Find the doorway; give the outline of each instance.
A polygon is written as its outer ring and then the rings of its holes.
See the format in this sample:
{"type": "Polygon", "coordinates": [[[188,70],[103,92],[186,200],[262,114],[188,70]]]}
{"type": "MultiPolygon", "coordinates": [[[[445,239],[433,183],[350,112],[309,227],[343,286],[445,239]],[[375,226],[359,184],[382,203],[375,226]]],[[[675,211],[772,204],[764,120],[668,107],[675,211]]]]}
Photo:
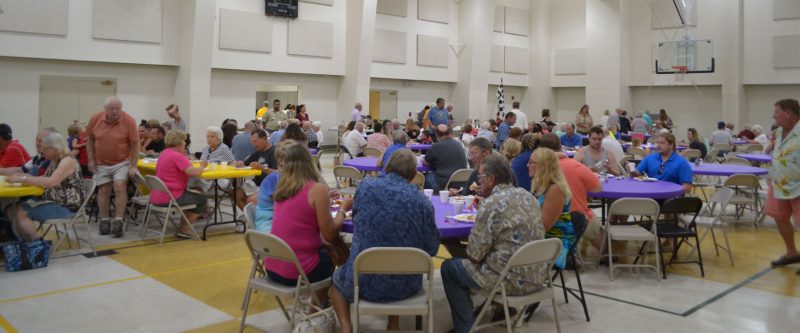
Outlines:
{"type": "Polygon", "coordinates": [[[41,76],[40,81],[39,116],[39,129],[51,127],[65,133],[68,126],[77,121],[85,126],[93,114],[102,110],[103,103],[108,96],[116,95],[116,83],[114,79],[70,77],[48,76],[41,76]]]}
{"type": "Polygon", "coordinates": [[[256,93],[255,105],[253,113],[254,117],[257,110],[262,107],[264,101],[268,101],[269,110],[272,110],[273,102],[276,99],[280,100],[281,108],[284,109],[290,104],[297,105],[299,100],[300,90],[298,86],[282,85],[258,85],[256,93]]]}
{"type": "Polygon", "coordinates": [[[398,116],[398,94],[397,90],[370,90],[369,114],[372,119],[387,119],[389,120],[403,118],[398,116]]]}

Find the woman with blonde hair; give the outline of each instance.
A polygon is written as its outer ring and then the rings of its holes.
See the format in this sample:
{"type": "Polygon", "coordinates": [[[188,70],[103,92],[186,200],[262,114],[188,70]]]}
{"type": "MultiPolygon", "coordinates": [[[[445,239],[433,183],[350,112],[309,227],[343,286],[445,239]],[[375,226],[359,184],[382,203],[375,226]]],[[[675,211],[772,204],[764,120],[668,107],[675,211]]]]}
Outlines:
{"type": "Polygon", "coordinates": [[[542,211],[542,221],[546,231],[546,237],[553,237],[561,239],[563,244],[562,252],[554,264],[560,268],[564,268],[566,263],[566,257],[575,240],[575,233],[570,214],[571,194],[569,187],[561,170],[557,155],[549,148],[537,148],[531,155],[528,165],[530,175],[532,179],[531,192],[537,199],[542,211]]]}
{"type": "Polygon", "coordinates": [[[575,123],[576,127],[576,132],[583,135],[587,135],[591,127],[593,127],[593,120],[589,112],[589,106],[585,103],[580,109],[578,114],[577,114],[575,123]]]}
{"type": "Polygon", "coordinates": [[[502,152],[503,156],[510,162],[517,156],[521,153],[522,149],[521,142],[515,139],[508,139],[503,143],[502,152]]]}
{"type": "MultiPolygon", "coordinates": [[[[352,205],[352,200],[344,200],[335,218],[331,217],[329,190],[318,170],[307,147],[292,140],[285,140],[278,145],[277,150],[286,153],[279,162],[280,176],[276,187],[272,195],[274,203],[271,233],[285,241],[296,254],[301,266],[312,284],[331,277],[334,269],[333,259],[323,246],[323,240],[329,243],[337,241],[346,213],[352,205]]],[[[300,273],[294,264],[273,259],[265,259],[268,278],[279,284],[295,287],[300,273]]],[[[327,289],[317,293],[318,300],[324,303],[327,298],[327,289]]]]}

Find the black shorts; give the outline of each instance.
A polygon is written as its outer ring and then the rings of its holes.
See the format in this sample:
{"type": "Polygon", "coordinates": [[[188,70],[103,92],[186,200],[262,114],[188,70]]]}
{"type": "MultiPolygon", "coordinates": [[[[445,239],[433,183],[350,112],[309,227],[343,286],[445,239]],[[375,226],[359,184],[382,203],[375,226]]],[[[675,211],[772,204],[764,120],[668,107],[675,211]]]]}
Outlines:
{"type": "MultiPolygon", "coordinates": [[[[334,266],[330,257],[326,249],[322,248],[319,251],[319,261],[316,267],[310,272],[306,272],[308,279],[312,284],[326,279],[331,277],[334,270],[334,266]]],[[[267,270],[268,278],[272,281],[282,285],[293,287],[297,286],[297,279],[288,279],[283,277],[276,273],[267,270]]]]}

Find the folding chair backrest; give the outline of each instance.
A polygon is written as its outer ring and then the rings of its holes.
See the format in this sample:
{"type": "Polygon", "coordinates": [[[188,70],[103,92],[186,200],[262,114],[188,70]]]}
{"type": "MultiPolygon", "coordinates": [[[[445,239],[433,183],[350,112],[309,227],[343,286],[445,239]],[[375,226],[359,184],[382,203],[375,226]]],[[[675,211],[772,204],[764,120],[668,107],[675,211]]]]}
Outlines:
{"type": "Polygon", "coordinates": [[[354,157],[348,149],[343,143],[340,147],[341,151],[347,155],[350,159],[353,159],[354,157]]]}
{"type": "Polygon", "coordinates": [[[615,201],[611,206],[608,214],[612,216],[619,215],[650,216],[656,216],[659,214],[660,208],[657,202],[653,199],[639,198],[624,198],[615,201]]]}
{"type": "Polygon", "coordinates": [[[364,156],[372,156],[377,157],[381,155],[383,153],[378,149],[369,147],[365,147],[363,152],[364,156]]]}
{"type": "Polygon", "coordinates": [[[677,221],[677,214],[688,214],[692,216],[692,223],[703,208],[703,201],[697,197],[679,197],[671,199],[664,203],[660,210],[660,214],[675,214],[674,220],[677,221]]]}
{"type": "Polygon", "coordinates": [[[139,194],[145,193],[150,191],[150,187],[143,175],[139,172],[138,171],[134,174],[133,181],[135,185],[139,194]]]}
{"type": "Polygon", "coordinates": [[[740,165],[745,166],[751,166],[750,162],[742,158],[738,157],[734,157],[730,156],[732,157],[726,157],[724,164],[740,165]]]}
{"type": "Polygon", "coordinates": [[[630,149],[629,147],[627,153],[633,156],[635,160],[639,160],[643,158],[645,155],[645,153],[643,149],[638,147],[631,147],[630,149]]]}
{"type": "Polygon", "coordinates": [[[560,254],[562,250],[562,241],[557,238],[549,238],[530,242],[518,249],[509,260],[506,267],[508,270],[519,267],[530,266],[555,260],[560,254]]]}
{"type": "Polygon", "coordinates": [[[732,198],[734,194],[734,190],[726,187],[722,187],[718,188],[712,197],[708,199],[708,204],[709,214],[713,212],[712,210],[716,209],[716,207],[720,207],[721,211],[724,212],[724,210],[732,198]]]}
{"type": "Polygon", "coordinates": [[[460,169],[454,172],[450,177],[445,187],[445,189],[450,188],[451,183],[452,184],[459,183],[466,183],[468,180],[473,171],[473,169],[465,168],[464,169],[460,169]]]}
{"type": "Polygon", "coordinates": [[[588,225],[588,221],[586,217],[582,214],[577,212],[571,212],[571,223],[572,223],[575,235],[576,243],[580,240],[588,225]]]}
{"type": "Polygon", "coordinates": [[[420,249],[407,247],[375,247],[364,251],[359,254],[355,260],[353,272],[354,272],[354,284],[358,285],[358,274],[391,274],[396,275],[401,274],[405,275],[412,274],[428,274],[430,279],[433,276],[434,266],[430,255],[420,249]]]}
{"type": "Polygon", "coordinates": [[[758,188],[759,184],[759,179],[757,176],[750,174],[734,174],[726,179],[723,186],[736,186],[747,187],[758,188]]]}
{"type": "Polygon", "coordinates": [[[169,195],[170,199],[174,201],[175,199],[172,195],[172,194],[163,182],[163,181],[155,176],[151,175],[146,175],[145,179],[150,189],[154,191],[158,191],[167,193],[169,195]]]}
{"type": "Polygon", "coordinates": [[[423,174],[419,172],[418,171],[411,183],[419,187],[420,190],[422,190],[424,186],[424,183],[425,179],[423,174]]]}
{"type": "Polygon", "coordinates": [[[244,207],[245,217],[246,221],[248,225],[248,229],[256,230],[255,229],[255,224],[254,226],[257,205],[253,203],[249,203],[244,207]]]}
{"type": "Polygon", "coordinates": [[[750,153],[761,153],[763,150],[763,146],[760,144],[751,144],[745,148],[745,152],[750,153]]]}
{"type": "Polygon", "coordinates": [[[245,241],[257,265],[265,258],[271,258],[283,261],[294,263],[300,272],[304,272],[295,253],[288,244],[276,236],[262,232],[252,230],[248,230],[245,235],[245,241]]]}
{"type": "Polygon", "coordinates": [[[336,166],[334,169],[334,176],[337,178],[344,178],[356,180],[360,180],[363,179],[363,176],[359,170],[353,167],[347,166],[336,166]]]}
{"type": "Polygon", "coordinates": [[[702,154],[700,150],[696,149],[687,149],[681,154],[685,157],[683,158],[690,159],[701,158],[702,154]]]}
{"type": "Polygon", "coordinates": [[[731,145],[729,144],[715,144],[711,147],[715,150],[722,151],[729,151],[733,150],[731,145]]]}
{"type": "Polygon", "coordinates": [[[718,156],[721,152],[721,150],[715,149],[712,148],[707,154],[705,160],[707,162],[715,162],[718,160],[716,160],[718,156]]]}
{"type": "Polygon", "coordinates": [[[91,198],[96,188],[96,183],[91,179],[83,179],[84,193],[84,199],[79,209],[75,215],[76,218],[83,213],[91,198]]]}

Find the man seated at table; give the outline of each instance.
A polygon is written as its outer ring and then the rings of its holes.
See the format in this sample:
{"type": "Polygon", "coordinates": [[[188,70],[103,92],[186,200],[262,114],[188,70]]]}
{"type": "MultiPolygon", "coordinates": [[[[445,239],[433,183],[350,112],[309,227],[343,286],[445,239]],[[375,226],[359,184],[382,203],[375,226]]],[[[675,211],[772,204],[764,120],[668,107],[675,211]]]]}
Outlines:
{"type": "Polygon", "coordinates": [[[590,129],[589,145],[585,146],[578,150],[574,157],[575,160],[580,162],[596,173],[601,173],[605,172],[617,176],[621,174],[620,167],[614,154],[610,152],[603,147],[604,130],[600,126],[595,126],[590,129]]]}
{"type": "Polygon", "coordinates": [[[598,192],[602,191],[602,184],[597,176],[590,169],[573,158],[569,158],[562,152],[558,137],[551,133],[543,135],[539,142],[539,147],[548,148],[557,153],[559,157],[559,164],[572,194],[571,201],[570,211],[583,214],[587,219],[587,225],[582,238],[593,245],[598,251],[602,250],[605,239],[604,235],[602,234],[601,221],[588,206],[587,195],[588,192],[598,192]]]}
{"type": "Polygon", "coordinates": [[[693,172],[689,163],[685,158],[676,152],[676,141],[674,136],[670,133],[661,133],[656,136],[656,143],[659,151],[651,154],[644,158],[636,168],[631,170],[632,174],[636,176],[645,175],[663,181],[675,183],[683,186],[685,193],[690,193],[692,190],[693,172]]]}
{"type": "Polygon", "coordinates": [[[560,137],[560,145],[569,148],[581,147],[583,142],[582,136],[576,133],[575,132],[573,123],[567,123],[564,127],[566,133],[560,137]]]}
{"type": "Polygon", "coordinates": [[[423,161],[424,164],[430,166],[434,170],[425,175],[425,188],[432,189],[437,192],[446,185],[451,175],[460,169],[467,167],[467,160],[464,148],[460,141],[453,137],[450,128],[446,125],[438,125],[436,128],[438,142],[434,143],[427,152],[423,161]]]}
{"type": "Polygon", "coordinates": [[[363,156],[363,149],[367,146],[367,142],[363,135],[365,124],[360,122],[359,122],[355,124],[354,130],[350,131],[344,139],[343,145],[349,152],[352,157],[356,157],[363,156]]]}
{"type": "Polygon", "coordinates": [[[384,175],[386,174],[386,169],[389,160],[392,154],[396,151],[402,149],[407,149],[406,145],[408,141],[408,135],[403,131],[394,131],[392,134],[392,140],[393,144],[386,149],[381,155],[378,159],[377,166],[382,169],[381,174],[384,175]]]}
{"type": "MultiPolygon", "coordinates": [[[[731,133],[726,130],[726,126],[725,122],[721,121],[717,125],[717,130],[713,132],[709,138],[709,144],[712,148],[716,144],[722,144],[733,145],[733,137],[731,133]]],[[[729,151],[720,151],[718,156],[723,156],[729,151]]]]}
{"type": "Polygon", "coordinates": [[[236,198],[237,206],[242,209],[248,203],[255,203],[257,200],[257,193],[264,178],[271,172],[277,170],[277,163],[274,146],[269,143],[269,139],[268,132],[264,129],[258,129],[251,132],[250,137],[250,142],[255,149],[244,161],[237,161],[235,166],[239,167],[248,166],[253,169],[262,170],[261,174],[243,182],[243,186],[237,188],[236,198]]]}
{"type": "MultiPolygon", "coordinates": [[[[430,200],[425,197],[411,181],[416,176],[417,160],[413,152],[404,148],[393,153],[386,165],[387,175],[379,177],[369,177],[360,183],[354,199],[353,212],[353,224],[359,226],[354,230],[349,260],[334,273],[331,294],[332,303],[341,324],[341,332],[351,332],[350,313],[349,309],[354,297],[353,268],[355,259],[361,252],[374,247],[409,247],[421,249],[432,256],[437,253],[440,235],[435,222],[433,207],[430,200]]],[[[421,275],[364,275],[359,278],[360,299],[378,303],[399,301],[417,294],[422,287],[421,275]]],[[[387,329],[398,330],[398,316],[390,316],[387,329]]],[[[393,134],[401,133],[405,135],[404,131],[397,131],[393,134]]]]}
{"type": "Polygon", "coordinates": [[[163,127],[155,127],[150,130],[150,136],[151,140],[149,144],[146,146],[145,151],[148,154],[157,154],[163,151],[166,147],[164,139],[166,133],[163,127]]]}
{"type": "Polygon", "coordinates": [[[22,166],[31,159],[28,153],[22,145],[18,141],[13,139],[12,130],[10,126],[4,123],[0,124],[0,168],[13,168],[22,166]]]}
{"type": "MultiPolygon", "coordinates": [[[[467,250],[468,258],[455,258],[447,260],[441,265],[441,274],[446,295],[451,309],[455,332],[468,332],[474,323],[473,306],[470,293],[470,289],[482,289],[488,292],[492,288],[499,277],[499,271],[505,267],[509,259],[519,248],[530,242],[544,238],[544,228],[540,209],[534,197],[528,192],[511,184],[512,172],[505,158],[496,153],[483,160],[480,166],[480,177],[482,181],[481,194],[485,198],[480,205],[474,226],[471,230],[467,250]]],[[[522,295],[531,293],[543,287],[547,277],[546,266],[543,265],[535,268],[527,267],[510,271],[505,280],[505,287],[509,295],[522,295]]]]}
{"type": "Polygon", "coordinates": [[[448,189],[450,195],[474,195],[478,193],[480,186],[479,171],[479,167],[484,158],[485,158],[492,154],[492,143],[485,138],[479,137],[469,142],[467,154],[469,161],[474,167],[466,183],[459,183],[451,184],[451,188],[448,189]]]}

